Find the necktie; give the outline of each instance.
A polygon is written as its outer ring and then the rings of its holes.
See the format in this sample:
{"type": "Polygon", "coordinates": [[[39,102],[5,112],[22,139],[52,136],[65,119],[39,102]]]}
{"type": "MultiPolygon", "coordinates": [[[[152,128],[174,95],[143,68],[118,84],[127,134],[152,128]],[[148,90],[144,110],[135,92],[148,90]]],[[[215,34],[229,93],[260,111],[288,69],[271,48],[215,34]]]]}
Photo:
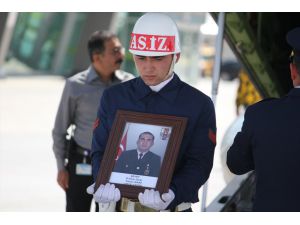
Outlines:
{"type": "Polygon", "coordinates": [[[141,160],[143,155],[143,153],[140,153],[138,159],[139,160],[141,160]]]}

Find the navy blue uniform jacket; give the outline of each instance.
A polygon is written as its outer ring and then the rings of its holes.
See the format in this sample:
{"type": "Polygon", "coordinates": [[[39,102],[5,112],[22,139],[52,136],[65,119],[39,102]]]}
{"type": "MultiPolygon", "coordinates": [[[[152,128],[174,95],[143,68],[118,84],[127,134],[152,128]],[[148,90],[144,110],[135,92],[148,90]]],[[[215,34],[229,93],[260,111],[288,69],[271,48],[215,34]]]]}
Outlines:
{"type": "Polygon", "coordinates": [[[100,121],[99,126],[94,129],[92,145],[92,166],[94,179],[96,179],[107,141],[115,116],[117,109],[124,110],[148,113],[179,116],[188,118],[187,128],[186,128],[176,163],[175,168],[170,187],[175,193],[175,198],[168,208],[172,208],[183,202],[198,202],[198,191],[208,178],[212,168],[215,144],[216,144],[214,139],[216,130],[215,113],[213,104],[210,98],[198,90],[181,81],[177,75],[175,74],[172,80],[158,92],[154,92],[145,84],[141,78],[137,78],[114,86],[104,91],[100,104],[98,112],[98,117],[100,121]]]}
{"type": "Polygon", "coordinates": [[[117,161],[113,171],[116,172],[126,173],[139,175],[148,176],[158,177],[159,175],[161,160],[160,156],[159,156],[154,153],[150,151],[147,152],[142,158],[143,159],[138,159],[138,154],[136,149],[132,150],[127,150],[122,153],[117,161]]]}
{"type": "Polygon", "coordinates": [[[227,154],[227,164],[230,170],[236,174],[242,174],[255,169],[256,179],[256,193],[253,211],[300,211],[300,178],[299,180],[300,169],[300,89],[292,89],[286,97],[279,99],[264,100],[251,106],[246,110],[245,117],[242,129],[236,136],[233,144],[227,154]]]}

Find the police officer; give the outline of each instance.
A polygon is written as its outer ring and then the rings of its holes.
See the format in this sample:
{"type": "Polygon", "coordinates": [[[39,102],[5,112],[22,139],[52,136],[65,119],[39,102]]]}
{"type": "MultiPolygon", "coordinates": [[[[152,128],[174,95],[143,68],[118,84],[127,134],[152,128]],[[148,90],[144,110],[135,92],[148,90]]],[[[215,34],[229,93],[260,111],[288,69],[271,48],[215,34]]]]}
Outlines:
{"type": "Polygon", "coordinates": [[[114,172],[126,173],[139,175],[148,176],[158,177],[160,169],[161,160],[160,156],[150,151],[150,149],[154,143],[154,135],[150,132],[144,132],[139,135],[137,142],[137,149],[129,150],[124,151],[120,156],[116,162],[116,164],[114,168],[114,172]]]}
{"type": "Polygon", "coordinates": [[[277,99],[267,99],[248,107],[245,113],[245,117],[242,129],[236,136],[233,144],[227,154],[227,164],[230,170],[236,174],[243,174],[254,169],[256,177],[256,191],[253,209],[255,211],[300,211],[300,180],[298,179],[300,168],[300,153],[299,149],[300,119],[299,120],[300,111],[300,26],[287,33],[287,41],[293,49],[290,65],[290,72],[294,87],[285,97],[277,99]]]}
{"type": "MultiPolygon", "coordinates": [[[[208,178],[212,168],[215,143],[215,136],[216,128],[214,107],[210,98],[198,90],[181,81],[179,77],[174,71],[174,66],[180,57],[180,45],[178,29],[174,21],[166,15],[161,13],[147,13],[137,20],[132,32],[129,50],[132,54],[140,77],[108,89],[103,94],[98,112],[99,124],[94,131],[92,145],[92,153],[93,175],[96,179],[109,135],[117,110],[121,109],[131,111],[187,117],[188,123],[179,152],[168,193],[160,193],[151,189],[139,194],[139,203],[144,206],[158,211],[166,209],[170,210],[191,211],[191,203],[198,202],[198,191],[208,178]]],[[[113,185],[108,183],[99,187],[95,194],[91,185],[88,189],[89,193],[94,193],[94,197],[100,203],[112,204],[120,200],[120,190],[113,185]]]]}
{"type": "Polygon", "coordinates": [[[93,126],[97,113],[97,109],[99,105],[99,100],[104,90],[108,87],[133,77],[132,75],[120,70],[119,70],[124,57],[123,47],[116,35],[108,31],[96,31],[91,36],[88,42],[88,50],[91,63],[88,69],[77,74],[67,79],[65,84],[58,110],[53,131],[53,149],[56,159],[58,171],[57,177],[57,181],[60,186],[66,193],[66,211],[90,211],[92,197],[85,192],[86,187],[92,182],[90,159],[90,154],[93,126]],[[66,141],[67,130],[71,125],[75,125],[74,136],[69,144],[66,141]],[[65,164],[66,157],[68,157],[68,165],[65,164]]]}

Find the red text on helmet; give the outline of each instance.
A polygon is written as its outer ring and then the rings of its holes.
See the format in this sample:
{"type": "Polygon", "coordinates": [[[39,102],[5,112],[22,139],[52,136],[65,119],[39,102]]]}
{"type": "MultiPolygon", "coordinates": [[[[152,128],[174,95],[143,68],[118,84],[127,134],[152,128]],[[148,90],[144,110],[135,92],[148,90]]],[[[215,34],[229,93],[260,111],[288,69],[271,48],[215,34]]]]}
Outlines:
{"type": "Polygon", "coordinates": [[[132,33],[131,36],[130,45],[129,49],[133,50],[146,51],[169,52],[174,52],[175,46],[175,36],[168,36],[154,35],[138,34],[132,33]]]}

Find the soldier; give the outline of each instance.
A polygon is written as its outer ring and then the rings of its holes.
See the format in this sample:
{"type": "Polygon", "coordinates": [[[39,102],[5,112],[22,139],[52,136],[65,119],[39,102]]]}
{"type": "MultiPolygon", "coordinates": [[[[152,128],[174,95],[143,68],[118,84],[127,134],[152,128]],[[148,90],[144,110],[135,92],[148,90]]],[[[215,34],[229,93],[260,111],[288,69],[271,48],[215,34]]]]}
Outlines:
{"type": "Polygon", "coordinates": [[[150,149],[154,143],[154,135],[150,132],[144,132],[139,135],[137,142],[137,149],[129,150],[124,151],[120,156],[116,162],[116,164],[114,168],[114,172],[127,173],[132,174],[149,176],[158,177],[160,169],[161,161],[161,157],[156,154],[150,151],[150,149]]]}
{"type": "Polygon", "coordinates": [[[53,149],[56,159],[58,171],[57,177],[57,181],[60,186],[66,193],[66,211],[90,211],[92,197],[85,192],[86,187],[92,182],[90,153],[92,138],[93,126],[97,113],[100,98],[103,92],[106,88],[134,77],[132,75],[123,71],[119,70],[124,57],[123,47],[116,35],[108,31],[96,31],[91,36],[88,42],[88,50],[91,63],[88,69],[77,74],[67,79],[60,102],[53,131],[53,149]],[[68,146],[66,138],[68,128],[73,125],[77,126],[75,127],[74,134],[68,146]],[[64,164],[67,157],[68,159],[68,164],[64,164]]]}
{"type": "Polygon", "coordinates": [[[278,99],[266,99],[248,107],[245,113],[245,117],[241,132],[236,135],[234,142],[227,154],[227,165],[232,172],[239,175],[254,170],[256,177],[256,191],[253,209],[255,211],[300,211],[300,195],[299,191],[300,187],[300,180],[297,178],[300,170],[300,157],[299,144],[300,122],[299,117],[300,111],[300,27],[292,30],[287,34],[287,41],[293,49],[290,65],[290,74],[294,87],[288,94],[288,95],[278,99]]]}
{"type": "MultiPolygon", "coordinates": [[[[180,45],[178,29],[174,21],[166,15],[161,13],[147,13],[137,20],[132,32],[129,50],[133,55],[136,67],[140,77],[108,89],[103,94],[98,112],[99,124],[94,131],[92,146],[92,160],[94,181],[97,176],[108,138],[117,110],[121,109],[131,111],[187,117],[188,122],[177,160],[168,193],[160,193],[152,189],[147,189],[138,196],[139,201],[135,204],[140,204],[148,211],[152,210],[191,211],[191,203],[199,202],[198,195],[199,189],[207,180],[211,171],[213,163],[214,150],[216,143],[216,127],[214,106],[210,98],[198,90],[181,81],[179,77],[174,71],[174,66],[180,58],[180,45]]],[[[112,205],[121,200],[121,204],[129,200],[121,197],[119,189],[113,184],[101,184],[95,193],[92,184],[87,191],[92,194],[97,202],[112,205]]]]}

